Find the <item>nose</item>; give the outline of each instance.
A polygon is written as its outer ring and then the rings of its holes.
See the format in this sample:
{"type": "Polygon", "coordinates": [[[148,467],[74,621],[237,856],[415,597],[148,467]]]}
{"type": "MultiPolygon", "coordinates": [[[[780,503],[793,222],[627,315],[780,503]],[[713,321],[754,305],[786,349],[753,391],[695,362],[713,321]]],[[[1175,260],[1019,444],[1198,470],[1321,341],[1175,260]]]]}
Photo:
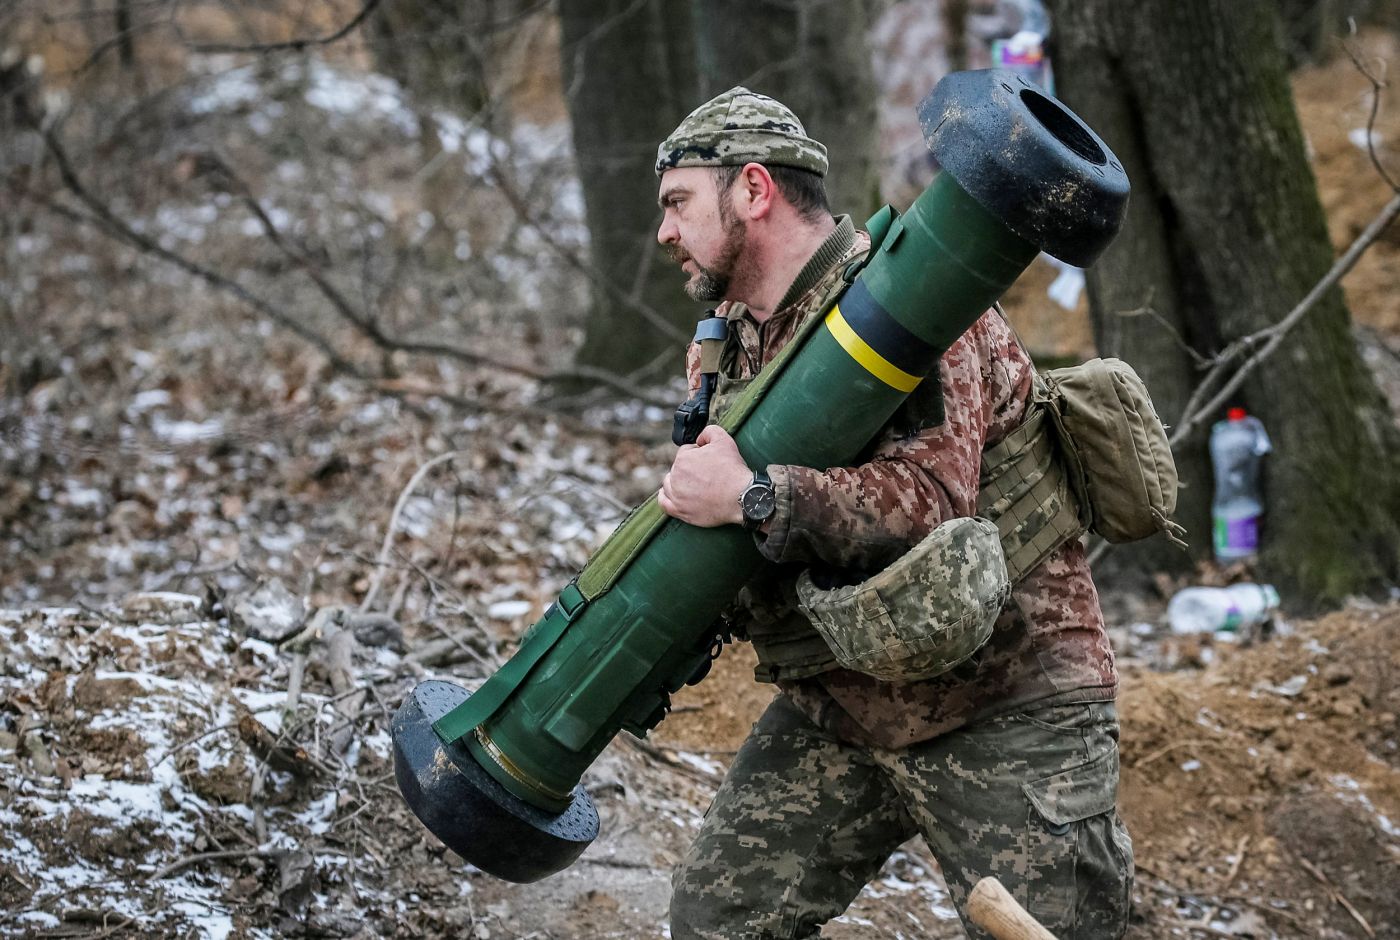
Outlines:
{"type": "Polygon", "coordinates": [[[664,245],[677,242],[679,241],[679,231],[669,212],[663,212],[661,222],[657,234],[657,239],[660,244],[664,245]]]}

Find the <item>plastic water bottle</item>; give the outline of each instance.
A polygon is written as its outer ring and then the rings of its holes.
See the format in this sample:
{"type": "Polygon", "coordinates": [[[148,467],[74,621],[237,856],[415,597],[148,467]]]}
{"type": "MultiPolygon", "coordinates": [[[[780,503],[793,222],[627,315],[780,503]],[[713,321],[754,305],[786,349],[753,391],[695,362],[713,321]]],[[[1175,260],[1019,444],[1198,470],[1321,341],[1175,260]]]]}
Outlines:
{"type": "Polygon", "coordinates": [[[1231,408],[1226,420],[1216,423],[1212,429],[1209,446],[1215,477],[1215,488],[1213,504],[1213,546],[1216,560],[1229,561],[1253,557],[1258,552],[1260,519],[1264,511],[1259,482],[1260,458],[1272,450],[1271,442],[1260,421],[1239,408],[1231,408]]]}
{"type": "Polygon", "coordinates": [[[1219,631],[1236,631],[1261,623],[1270,617],[1279,605],[1279,596],[1274,586],[1249,583],[1238,583],[1225,588],[1205,587],[1193,587],[1177,592],[1170,600],[1167,613],[1171,631],[1177,634],[1209,633],[1219,631]]]}

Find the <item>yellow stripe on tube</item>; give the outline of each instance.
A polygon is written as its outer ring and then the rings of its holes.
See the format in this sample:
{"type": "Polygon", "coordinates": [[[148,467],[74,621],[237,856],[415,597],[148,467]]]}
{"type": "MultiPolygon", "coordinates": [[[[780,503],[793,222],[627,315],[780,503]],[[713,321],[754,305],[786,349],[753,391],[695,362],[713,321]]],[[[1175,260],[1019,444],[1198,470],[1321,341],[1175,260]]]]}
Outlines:
{"type": "Polygon", "coordinates": [[[921,377],[904,372],[880,355],[851,328],[842,315],[837,304],[826,318],[825,325],[842,348],[865,369],[886,384],[899,391],[909,393],[922,381],[921,377]]]}

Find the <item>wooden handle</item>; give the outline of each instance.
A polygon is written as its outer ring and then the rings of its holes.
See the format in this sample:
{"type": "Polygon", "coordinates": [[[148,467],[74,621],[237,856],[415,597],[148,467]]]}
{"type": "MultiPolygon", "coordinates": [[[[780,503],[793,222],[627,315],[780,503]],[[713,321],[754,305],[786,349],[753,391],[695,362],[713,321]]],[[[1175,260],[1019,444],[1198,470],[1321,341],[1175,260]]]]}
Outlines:
{"type": "Polygon", "coordinates": [[[967,904],[967,913],[974,923],[991,934],[998,940],[1057,940],[1054,936],[1030,915],[1010,894],[996,878],[989,876],[981,880],[972,891],[967,904]]]}

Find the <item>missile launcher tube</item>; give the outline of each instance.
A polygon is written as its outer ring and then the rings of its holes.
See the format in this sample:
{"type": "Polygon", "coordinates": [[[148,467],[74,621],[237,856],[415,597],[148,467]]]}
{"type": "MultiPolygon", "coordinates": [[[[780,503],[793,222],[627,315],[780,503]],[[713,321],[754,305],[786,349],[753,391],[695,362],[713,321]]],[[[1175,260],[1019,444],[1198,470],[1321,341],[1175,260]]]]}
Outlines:
{"type": "MultiPolygon", "coordinates": [[[[850,463],[878,432],[943,351],[1004,292],[1039,251],[981,209],[946,173],[895,223],[854,283],[831,306],[736,433],[738,448],[751,468],[782,462],[821,469],[850,463]]],[[[643,734],[663,717],[670,699],[709,654],[716,619],[763,561],[751,534],[736,525],[705,529],[669,519],[606,594],[587,602],[511,698],[466,741],[488,772],[516,795],[546,809],[562,811],[584,771],[621,729],[643,734]]],[[[563,604],[556,604],[550,616],[563,617],[563,604]]]]}
{"type": "MultiPolygon", "coordinates": [[[[952,343],[1006,290],[1042,248],[1085,264],[1112,239],[1127,198],[1127,180],[1103,143],[1071,113],[1009,73],[985,72],[950,75],[919,108],[930,148],[949,166],[901,217],[885,209],[869,223],[874,246],[862,269],[752,387],[741,417],[727,419],[747,465],[794,464],[821,469],[853,462],[952,343]],[[1004,191],[1009,184],[1022,188],[1019,201],[1004,191]]],[[[471,696],[447,683],[424,683],[401,709],[394,726],[396,775],[406,798],[421,820],[459,854],[486,870],[517,882],[544,877],[572,862],[596,833],[597,817],[580,782],[585,770],[621,729],[642,736],[666,715],[670,697],[709,662],[717,618],[763,561],[751,534],[736,526],[699,528],[662,516],[652,498],[619,528],[616,551],[605,545],[525,636],[515,656],[471,696]]]]}

